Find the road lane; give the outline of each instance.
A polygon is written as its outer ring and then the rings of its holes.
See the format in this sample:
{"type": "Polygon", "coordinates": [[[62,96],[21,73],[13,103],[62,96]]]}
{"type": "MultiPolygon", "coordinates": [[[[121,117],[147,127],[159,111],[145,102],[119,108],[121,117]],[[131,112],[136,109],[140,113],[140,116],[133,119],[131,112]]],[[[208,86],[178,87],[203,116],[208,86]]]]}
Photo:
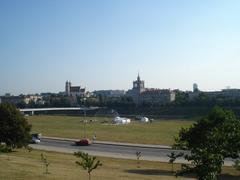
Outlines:
{"type": "MultiPolygon", "coordinates": [[[[34,144],[30,145],[35,149],[38,149],[52,151],[70,153],[80,151],[89,153],[90,155],[99,156],[118,158],[127,159],[136,159],[136,151],[141,152],[141,160],[157,161],[162,162],[166,162],[170,161],[166,154],[169,154],[173,151],[170,149],[154,147],[145,147],[125,145],[120,145],[99,143],[95,143],[89,146],[76,146],[73,141],[56,139],[44,138],[42,138],[40,144],[34,144]]],[[[175,162],[183,163],[187,163],[184,159],[180,159],[175,162]]],[[[180,151],[175,151],[178,152],[180,151]]]]}
{"type": "MultiPolygon", "coordinates": [[[[59,147],[72,149],[82,151],[80,150],[89,151],[94,151],[108,153],[112,153],[127,154],[136,155],[134,154],[138,151],[142,153],[142,156],[157,156],[155,157],[162,156],[167,157],[167,154],[169,154],[174,150],[169,149],[155,148],[139,147],[133,146],[111,145],[107,144],[93,144],[89,146],[75,146],[73,142],[69,141],[59,140],[46,139],[42,139],[41,141],[41,145],[59,147]]],[[[181,151],[177,151],[175,152],[179,152],[181,151]]]]}
{"type": "MultiPolygon", "coordinates": [[[[130,159],[136,159],[136,151],[141,152],[142,157],[139,159],[146,160],[164,162],[168,162],[169,160],[170,159],[166,156],[169,154],[174,151],[171,149],[162,148],[154,147],[141,147],[137,146],[108,144],[96,143],[89,146],[76,146],[73,141],[65,140],[54,139],[42,138],[40,144],[36,144],[30,145],[35,149],[48,150],[53,151],[71,153],[79,151],[86,152],[90,154],[91,155],[109,157],[117,158],[130,159]]],[[[182,158],[176,159],[176,163],[188,163],[187,161],[182,158]]],[[[230,166],[234,163],[230,160],[225,160],[225,165],[230,166]]],[[[186,151],[173,150],[177,153],[184,152],[186,153],[186,151]]]]}

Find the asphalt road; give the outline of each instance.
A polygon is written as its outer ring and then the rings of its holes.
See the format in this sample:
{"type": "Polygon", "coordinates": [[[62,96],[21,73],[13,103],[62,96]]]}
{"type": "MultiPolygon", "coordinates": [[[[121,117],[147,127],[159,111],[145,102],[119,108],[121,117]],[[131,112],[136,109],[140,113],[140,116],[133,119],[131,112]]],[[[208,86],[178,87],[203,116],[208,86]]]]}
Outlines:
{"type": "MultiPolygon", "coordinates": [[[[75,152],[79,151],[88,152],[89,154],[96,155],[111,157],[123,158],[132,159],[136,159],[136,152],[141,152],[141,159],[145,160],[158,161],[168,162],[169,158],[166,156],[169,154],[174,150],[164,148],[148,147],[139,147],[133,146],[127,145],[129,146],[117,145],[110,144],[94,143],[89,146],[76,146],[73,141],[63,140],[58,140],[52,139],[42,138],[40,144],[36,144],[32,145],[34,148],[39,149],[50,150],[54,150],[62,152],[75,152]]],[[[179,151],[174,151],[176,152],[181,152],[179,151]]]]}
{"type": "MultiPolygon", "coordinates": [[[[169,160],[170,159],[166,156],[169,154],[174,151],[171,149],[152,147],[142,147],[127,145],[128,146],[122,145],[107,144],[99,143],[95,143],[89,146],[76,146],[73,141],[65,140],[50,139],[46,138],[42,138],[41,143],[37,144],[32,144],[31,146],[35,149],[47,150],[52,151],[70,153],[80,151],[89,153],[91,155],[109,157],[117,158],[130,159],[136,159],[136,152],[141,152],[141,156],[140,159],[142,160],[146,160],[164,162],[168,162],[169,160]]],[[[188,163],[182,158],[176,159],[176,163],[188,163]]],[[[229,159],[225,161],[225,165],[230,166],[234,163],[229,159]]],[[[177,153],[184,152],[184,151],[173,150],[177,153]]]]}
{"type": "Polygon", "coordinates": [[[172,151],[171,149],[153,148],[139,147],[131,146],[115,145],[103,144],[99,144],[93,143],[92,145],[86,146],[78,146],[74,145],[74,143],[70,141],[57,140],[47,139],[41,139],[41,145],[52,146],[58,147],[62,147],[76,150],[77,151],[85,150],[85,151],[89,150],[90,151],[94,151],[108,153],[114,153],[125,154],[129,154],[136,155],[134,154],[138,151],[140,151],[144,157],[144,155],[149,156],[157,156],[155,157],[162,156],[167,156],[168,153],[169,155],[172,151]]]}

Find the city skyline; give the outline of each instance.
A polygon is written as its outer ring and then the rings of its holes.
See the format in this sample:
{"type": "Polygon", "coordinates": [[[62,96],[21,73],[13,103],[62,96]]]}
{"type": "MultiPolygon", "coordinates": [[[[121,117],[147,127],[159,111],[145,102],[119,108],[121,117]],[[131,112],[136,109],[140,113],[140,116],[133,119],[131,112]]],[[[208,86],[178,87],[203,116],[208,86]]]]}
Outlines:
{"type": "MultiPolygon", "coordinates": [[[[131,91],[133,86],[128,88],[129,89],[118,89],[114,88],[112,89],[108,88],[104,89],[97,89],[89,90],[85,85],[85,87],[79,84],[72,83],[71,80],[67,80],[63,89],[55,91],[55,92],[48,91],[38,92],[33,92],[27,93],[23,92],[18,94],[9,92],[5,92],[4,94],[0,94],[0,96],[3,96],[8,94],[13,95],[31,95],[45,93],[66,93],[66,84],[67,82],[71,84],[75,89],[75,87],[80,89],[83,88],[84,92],[90,92],[103,91],[107,91],[116,90],[125,91],[126,94],[129,91],[131,91]]],[[[192,85],[192,89],[186,90],[181,89],[177,88],[173,89],[169,88],[165,88],[151,87],[146,87],[146,90],[172,90],[170,91],[179,90],[185,92],[194,92],[196,88],[197,90],[198,88],[199,92],[219,92],[223,90],[227,90],[229,89],[236,90],[234,89],[240,90],[240,88],[233,88],[229,86],[226,86],[226,87],[219,90],[211,90],[207,91],[203,89],[200,89],[197,83],[193,83],[192,85]]],[[[139,77],[139,80],[143,81],[145,84],[145,80],[140,77],[139,73],[138,72],[137,78],[131,82],[134,83],[139,77]]]]}
{"type": "Polygon", "coordinates": [[[90,91],[105,89],[120,89],[127,90],[132,87],[132,81],[136,79],[138,71],[148,87],[168,89],[192,90],[193,83],[197,83],[200,90],[208,91],[224,89],[228,86],[235,88],[240,88],[238,68],[240,64],[240,34],[240,26],[238,22],[240,18],[240,2],[236,0],[226,1],[194,1],[186,0],[181,2],[176,0],[168,1],[106,1],[54,1],[6,1],[2,0],[0,4],[0,96],[9,93],[17,95],[21,94],[64,91],[64,82],[69,79],[75,85],[80,85],[90,91]]]}

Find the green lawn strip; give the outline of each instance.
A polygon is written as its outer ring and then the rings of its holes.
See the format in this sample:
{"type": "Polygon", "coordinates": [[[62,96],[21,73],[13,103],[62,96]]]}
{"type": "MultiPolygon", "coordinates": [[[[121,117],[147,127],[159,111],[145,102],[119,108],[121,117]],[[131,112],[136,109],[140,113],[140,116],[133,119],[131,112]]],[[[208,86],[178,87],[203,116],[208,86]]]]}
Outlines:
{"type": "Polygon", "coordinates": [[[86,124],[86,131],[87,137],[92,138],[93,134],[95,133],[97,137],[97,140],[108,141],[126,142],[135,143],[156,144],[160,144],[171,145],[173,142],[173,138],[177,133],[181,127],[186,127],[191,125],[194,121],[178,120],[156,120],[151,124],[145,124],[135,121],[128,125],[115,125],[108,123],[100,123],[106,121],[111,122],[111,118],[99,117],[85,117],[57,116],[31,116],[27,118],[32,125],[32,131],[41,133],[45,136],[50,136],[72,138],[80,138],[84,136],[84,125],[83,120],[87,119],[89,123],[91,119],[94,122],[86,124]]]}

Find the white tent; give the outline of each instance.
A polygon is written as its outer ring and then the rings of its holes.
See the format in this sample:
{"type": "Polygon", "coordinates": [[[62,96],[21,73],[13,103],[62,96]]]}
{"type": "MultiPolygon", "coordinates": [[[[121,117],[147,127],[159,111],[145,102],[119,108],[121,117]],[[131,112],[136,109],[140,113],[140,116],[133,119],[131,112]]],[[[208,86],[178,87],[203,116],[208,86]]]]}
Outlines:
{"type": "Polygon", "coordinates": [[[149,122],[149,119],[146,117],[141,117],[141,120],[139,120],[143,123],[145,123],[149,122]]]}
{"type": "Polygon", "coordinates": [[[127,118],[123,118],[118,116],[113,119],[113,123],[118,124],[128,124],[132,121],[131,120],[127,118]]]}

